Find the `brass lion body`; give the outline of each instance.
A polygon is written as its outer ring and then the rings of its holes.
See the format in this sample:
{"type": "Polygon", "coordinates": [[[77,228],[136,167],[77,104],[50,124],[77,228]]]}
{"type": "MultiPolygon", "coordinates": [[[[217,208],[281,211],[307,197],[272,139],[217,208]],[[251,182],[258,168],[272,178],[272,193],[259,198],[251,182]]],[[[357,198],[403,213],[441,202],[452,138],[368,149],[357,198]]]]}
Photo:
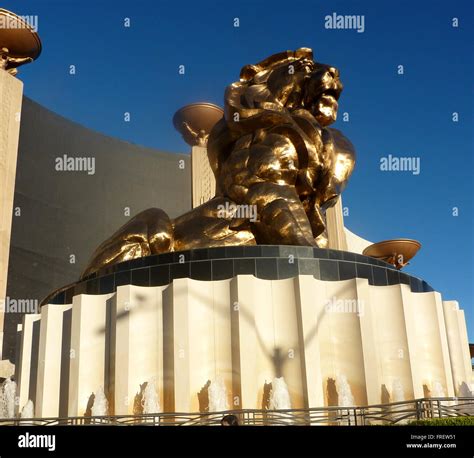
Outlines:
{"type": "Polygon", "coordinates": [[[216,246],[265,244],[316,246],[327,245],[324,211],[336,203],[355,166],[355,152],[351,143],[340,131],[326,127],[336,120],[339,96],[342,90],[338,69],[315,62],[309,47],[273,55],[257,64],[243,67],[239,80],[226,88],[224,116],[211,131],[208,141],[208,157],[216,179],[216,197],[173,220],[162,210],[153,208],[144,211],[133,218],[96,249],[82,276],[86,276],[108,265],[153,254],[216,246]]]}

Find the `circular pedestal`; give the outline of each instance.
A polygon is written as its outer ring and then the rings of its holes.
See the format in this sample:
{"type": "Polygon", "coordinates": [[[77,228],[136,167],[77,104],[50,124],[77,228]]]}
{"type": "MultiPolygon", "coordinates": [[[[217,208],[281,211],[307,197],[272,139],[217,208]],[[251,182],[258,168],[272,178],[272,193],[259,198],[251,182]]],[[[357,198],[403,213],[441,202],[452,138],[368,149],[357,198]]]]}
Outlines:
{"type": "Polygon", "coordinates": [[[291,278],[300,275],[311,275],[320,280],[327,281],[335,281],[362,278],[367,279],[370,285],[383,286],[398,284],[408,284],[413,292],[428,292],[434,290],[425,281],[397,270],[391,265],[378,259],[350,252],[297,246],[257,245],[259,246],[236,246],[189,250],[145,257],[121,263],[102,269],[86,278],[53,293],[45,299],[42,303],[64,304],[71,303],[73,296],[80,294],[105,294],[115,292],[118,286],[129,284],[139,286],[160,286],[168,284],[179,278],[188,278],[206,281],[212,281],[228,279],[238,275],[253,275],[258,278],[272,280],[291,278]]]}

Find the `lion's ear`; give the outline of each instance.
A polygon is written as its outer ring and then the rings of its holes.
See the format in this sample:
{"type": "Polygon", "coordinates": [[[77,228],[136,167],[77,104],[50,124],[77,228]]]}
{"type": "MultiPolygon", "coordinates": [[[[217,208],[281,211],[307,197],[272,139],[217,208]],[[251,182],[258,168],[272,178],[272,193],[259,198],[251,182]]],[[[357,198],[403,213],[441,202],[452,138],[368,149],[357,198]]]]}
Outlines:
{"type": "Polygon", "coordinates": [[[294,54],[296,58],[306,58],[312,60],[313,60],[313,52],[311,48],[303,47],[298,49],[297,49],[294,54]]]}
{"type": "Polygon", "coordinates": [[[260,70],[261,69],[257,66],[253,65],[246,65],[241,69],[240,76],[240,80],[248,81],[252,79],[260,70]]]}

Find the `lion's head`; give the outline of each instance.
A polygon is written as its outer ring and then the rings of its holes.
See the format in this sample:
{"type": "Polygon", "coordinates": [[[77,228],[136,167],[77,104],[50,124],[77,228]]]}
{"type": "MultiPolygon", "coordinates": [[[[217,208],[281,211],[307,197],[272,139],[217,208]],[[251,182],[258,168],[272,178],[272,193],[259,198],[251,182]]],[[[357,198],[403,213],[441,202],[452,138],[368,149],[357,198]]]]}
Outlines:
{"type": "Polygon", "coordinates": [[[339,78],[339,71],[334,67],[314,61],[312,50],[308,48],[301,48],[294,52],[288,51],[273,55],[259,63],[254,65],[248,65],[242,68],[239,81],[229,86],[226,93],[226,116],[229,120],[237,112],[244,117],[251,116],[257,113],[245,110],[265,109],[286,110],[290,112],[299,109],[304,109],[311,113],[322,127],[328,126],[337,119],[338,100],[343,88],[339,78]]]}
{"type": "Polygon", "coordinates": [[[337,195],[341,192],[352,171],[355,161],[354,152],[348,140],[339,131],[324,129],[337,119],[338,100],[343,88],[338,71],[335,67],[314,61],[312,50],[308,48],[301,48],[295,51],[287,51],[275,54],[256,64],[244,66],[240,73],[240,80],[229,85],[225,93],[225,117],[215,126],[209,138],[208,149],[209,159],[219,187],[222,180],[222,167],[232,153],[240,140],[250,134],[258,141],[257,134],[262,142],[264,134],[284,130],[284,135],[292,141],[298,152],[300,171],[297,184],[300,195],[312,192],[311,188],[321,185],[321,175],[337,175],[337,195]],[[343,157],[337,157],[337,153],[323,147],[324,139],[332,136],[336,136],[335,143],[350,145],[343,157]],[[341,163],[347,164],[341,171],[341,163]]]}

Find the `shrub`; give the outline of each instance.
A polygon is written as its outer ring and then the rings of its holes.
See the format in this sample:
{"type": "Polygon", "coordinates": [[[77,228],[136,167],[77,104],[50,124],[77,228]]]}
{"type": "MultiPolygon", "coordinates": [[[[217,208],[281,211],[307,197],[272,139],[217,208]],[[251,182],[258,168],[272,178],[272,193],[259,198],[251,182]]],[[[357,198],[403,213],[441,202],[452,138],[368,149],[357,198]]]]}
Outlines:
{"type": "Polygon", "coordinates": [[[418,420],[413,421],[408,423],[409,426],[474,426],[474,416],[461,416],[459,417],[450,417],[430,419],[418,420]]]}

